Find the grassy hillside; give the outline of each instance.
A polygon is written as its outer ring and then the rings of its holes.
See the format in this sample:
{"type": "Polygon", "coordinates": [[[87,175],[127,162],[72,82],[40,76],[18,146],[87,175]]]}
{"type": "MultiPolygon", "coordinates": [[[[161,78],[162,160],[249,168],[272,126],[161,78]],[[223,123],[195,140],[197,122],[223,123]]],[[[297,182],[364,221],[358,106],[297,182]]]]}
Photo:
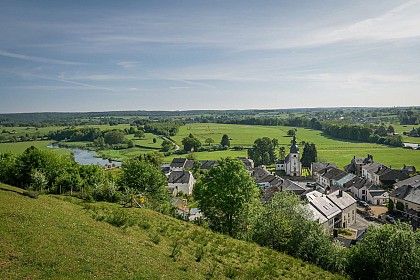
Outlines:
{"type": "Polygon", "coordinates": [[[0,190],[0,279],[188,279],[226,279],[230,278],[245,279],[343,279],[343,277],[331,274],[316,267],[277,252],[211,232],[203,228],[173,219],[148,210],[140,209],[124,209],[116,205],[105,203],[86,204],[74,198],[53,196],[41,196],[36,200],[8,191],[0,190]]]}

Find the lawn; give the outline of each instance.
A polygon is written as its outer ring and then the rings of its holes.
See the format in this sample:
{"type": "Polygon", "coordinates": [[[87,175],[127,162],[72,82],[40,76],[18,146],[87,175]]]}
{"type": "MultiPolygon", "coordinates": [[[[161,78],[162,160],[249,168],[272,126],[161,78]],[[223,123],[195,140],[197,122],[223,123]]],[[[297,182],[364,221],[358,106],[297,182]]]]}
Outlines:
{"type": "MultiPolygon", "coordinates": [[[[0,143],[0,153],[10,152],[11,153],[18,154],[23,153],[23,151],[29,147],[33,146],[39,149],[50,150],[47,146],[51,145],[52,141],[30,141],[26,142],[6,143],[0,143]]],[[[53,149],[55,153],[56,152],[63,155],[68,155],[71,153],[70,150],[64,149],[53,149]]]]}
{"type": "MultiPolygon", "coordinates": [[[[354,156],[359,157],[366,157],[368,153],[374,155],[374,160],[396,168],[401,168],[404,164],[409,165],[420,166],[420,151],[392,147],[371,143],[366,143],[347,140],[335,139],[324,136],[321,131],[302,128],[297,128],[297,138],[298,144],[302,141],[315,143],[317,148],[319,160],[333,162],[342,168],[349,163],[354,156]]],[[[228,124],[218,124],[207,123],[203,124],[189,124],[181,127],[179,132],[173,139],[181,146],[182,139],[191,133],[199,139],[205,145],[205,139],[209,137],[213,139],[218,146],[223,134],[227,134],[231,139],[231,146],[236,146],[251,147],[256,138],[265,137],[278,138],[280,145],[286,146],[290,145],[291,137],[287,137],[287,131],[292,127],[278,126],[259,126],[228,124]]],[[[218,155],[212,158],[218,160],[217,156],[224,157],[239,154],[242,156],[246,156],[246,151],[237,152],[229,151],[223,151],[216,153],[212,152],[202,153],[196,153],[198,159],[210,159],[211,155],[218,155]]],[[[303,153],[303,148],[300,144],[300,152],[303,153]]]]}
{"type": "Polygon", "coordinates": [[[0,279],[210,279],[312,279],[344,279],[344,277],[326,272],[319,268],[281,253],[257,246],[256,244],[239,241],[192,224],[177,220],[146,209],[127,209],[116,204],[102,203],[87,203],[72,197],[42,195],[36,200],[13,192],[0,190],[0,279]],[[125,225],[120,227],[114,226],[118,220],[125,225]]]}

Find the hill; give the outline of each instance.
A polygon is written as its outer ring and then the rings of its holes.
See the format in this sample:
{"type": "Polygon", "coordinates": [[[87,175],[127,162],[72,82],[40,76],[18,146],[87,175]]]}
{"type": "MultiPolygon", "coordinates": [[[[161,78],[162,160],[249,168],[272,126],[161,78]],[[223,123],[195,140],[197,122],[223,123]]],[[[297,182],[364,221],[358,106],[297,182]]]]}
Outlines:
{"type": "MultiPolygon", "coordinates": [[[[87,203],[71,197],[42,195],[36,200],[11,191],[0,190],[0,279],[123,279],[226,279],[230,278],[245,279],[344,279],[343,277],[326,272],[319,268],[288,256],[250,243],[239,241],[192,224],[184,222],[144,209],[125,209],[116,204],[102,203],[87,203]]],[[[2,184],[2,189],[20,190],[2,184]]]]}

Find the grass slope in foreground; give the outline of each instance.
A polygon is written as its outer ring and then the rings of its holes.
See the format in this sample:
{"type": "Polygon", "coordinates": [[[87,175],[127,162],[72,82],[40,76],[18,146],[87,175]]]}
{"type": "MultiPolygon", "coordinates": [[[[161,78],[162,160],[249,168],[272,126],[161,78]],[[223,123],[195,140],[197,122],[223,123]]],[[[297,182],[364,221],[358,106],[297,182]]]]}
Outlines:
{"type": "Polygon", "coordinates": [[[86,204],[79,200],[70,197],[42,196],[38,199],[32,199],[13,192],[0,190],[0,279],[150,279],[226,279],[230,278],[245,279],[344,279],[343,277],[326,272],[319,268],[288,256],[259,246],[220,235],[200,227],[190,224],[144,209],[123,209],[117,205],[105,203],[86,204]],[[116,227],[105,221],[118,217],[118,213],[129,221],[130,227],[116,227]]]}

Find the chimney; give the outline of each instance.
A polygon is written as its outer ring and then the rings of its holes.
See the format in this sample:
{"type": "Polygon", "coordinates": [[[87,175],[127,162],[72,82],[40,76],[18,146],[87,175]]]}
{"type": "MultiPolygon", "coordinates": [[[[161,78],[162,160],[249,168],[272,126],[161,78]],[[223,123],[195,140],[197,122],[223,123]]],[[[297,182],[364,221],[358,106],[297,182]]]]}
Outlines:
{"type": "Polygon", "coordinates": [[[342,197],[343,195],[343,191],[341,190],[339,190],[339,195],[337,196],[342,197]]]}

